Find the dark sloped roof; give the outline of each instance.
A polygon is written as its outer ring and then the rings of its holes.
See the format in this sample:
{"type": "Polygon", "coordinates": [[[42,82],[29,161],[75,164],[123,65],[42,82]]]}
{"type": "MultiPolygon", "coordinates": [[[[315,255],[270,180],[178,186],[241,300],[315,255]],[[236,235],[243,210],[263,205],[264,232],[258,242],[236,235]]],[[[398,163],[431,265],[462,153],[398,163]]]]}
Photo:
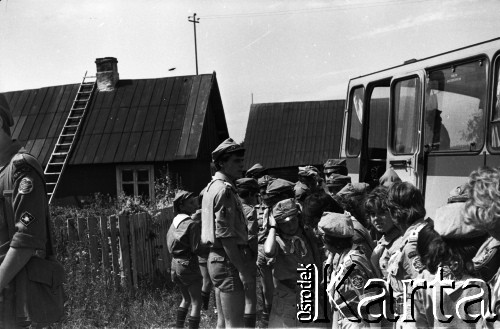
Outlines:
{"type": "MultiPolygon", "coordinates": [[[[134,80],[120,80],[113,92],[95,92],[69,163],[72,164],[85,164],[164,161],[194,159],[198,157],[203,126],[211,92],[218,92],[218,88],[211,88],[217,84],[215,74],[134,80]]],[[[74,84],[5,93],[12,109],[15,122],[13,129],[13,137],[26,142],[26,149],[45,165],[48,160],[74,100],[79,84],[74,84]]],[[[219,123],[227,131],[225,119],[222,112],[223,122],[219,123]]],[[[214,96],[220,99],[220,94],[214,96]]]]}
{"type": "Polygon", "coordinates": [[[268,168],[276,168],[312,164],[323,164],[327,158],[337,158],[340,153],[340,146],[344,105],[344,100],[334,100],[330,101],[320,101],[281,103],[252,104],[250,111],[245,140],[246,153],[245,158],[246,168],[258,162],[268,168]]]}

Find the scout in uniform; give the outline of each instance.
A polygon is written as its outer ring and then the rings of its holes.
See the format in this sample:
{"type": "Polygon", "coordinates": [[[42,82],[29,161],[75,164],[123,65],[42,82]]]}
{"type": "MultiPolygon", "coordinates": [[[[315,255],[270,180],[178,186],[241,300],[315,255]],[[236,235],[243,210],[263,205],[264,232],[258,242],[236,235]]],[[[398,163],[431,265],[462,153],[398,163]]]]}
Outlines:
{"type": "MultiPolygon", "coordinates": [[[[252,277],[256,280],[257,270],[258,240],[258,235],[259,229],[256,209],[255,207],[258,203],[258,198],[259,186],[257,181],[252,178],[241,178],[236,181],[236,186],[243,208],[244,213],[247,220],[248,234],[248,242],[251,252],[251,262],[247,265],[253,267],[251,271],[252,277]]],[[[250,328],[254,328],[256,323],[256,307],[257,301],[256,290],[245,290],[245,313],[244,317],[245,321],[245,327],[250,328]]]]}
{"type": "MultiPolygon", "coordinates": [[[[198,255],[198,260],[200,269],[203,279],[202,289],[201,293],[202,301],[202,310],[208,310],[211,292],[213,286],[208,272],[207,261],[208,263],[209,246],[205,245],[200,242],[200,245],[198,255]]],[[[195,221],[199,222],[201,229],[201,208],[200,208],[191,216],[195,221]]],[[[204,190],[202,190],[198,197],[198,205],[201,207],[203,198],[204,190]]]]}
{"type": "MultiPolygon", "coordinates": [[[[481,314],[481,305],[478,301],[470,305],[465,309],[464,304],[457,304],[460,300],[481,295],[481,287],[477,286],[463,289],[463,286],[468,279],[474,279],[476,274],[474,268],[472,259],[475,254],[485,239],[486,232],[477,229],[465,223],[463,216],[466,202],[453,202],[437,209],[434,221],[434,229],[429,225],[423,228],[420,232],[417,244],[419,252],[426,267],[416,280],[421,279],[428,283],[437,282],[435,288],[417,289],[415,296],[416,314],[415,312],[416,327],[421,328],[482,328],[483,321],[472,321],[471,314],[481,314]],[[440,280],[453,280],[454,287],[446,286],[442,288],[438,285],[440,280]],[[440,313],[434,315],[437,304],[440,306],[440,313]],[[437,289],[443,293],[435,294],[432,289],[437,289]],[[449,316],[455,317],[448,322],[449,316]]],[[[483,286],[482,290],[487,291],[487,287],[483,286]]]]}
{"type": "MultiPolygon", "coordinates": [[[[498,261],[500,234],[500,218],[497,217],[500,210],[500,169],[485,167],[472,172],[469,177],[466,189],[469,197],[466,203],[464,212],[465,222],[473,226],[478,229],[486,231],[491,236],[482,246],[474,258],[474,265],[485,281],[490,285],[492,294],[492,310],[489,310],[500,318],[500,270],[498,267],[498,261]]],[[[500,328],[500,323],[498,320],[493,324],[489,323],[489,327],[500,328]]]]}
{"type": "Polygon", "coordinates": [[[313,166],[305,166],[303,167],[298,167],[298,175],[299,181],[306,185],[312,193],[313,192],[322,188],[321,184],[322,180],[319,174],[319,170],[313,166]]]}
{"type": "Polygon", "coordinates": [[[198,207],[198,201],[196,196],[191,192],[180,190],[176,193],[173,203],[177,214],[174,218],[167,234],[167,245],[169,252],[172,257],[171,270],[172,281],[180,287],[182,295],[182,301],[177,311],[176,328],[183,328],[190,303],[192,307],[188,321],[189,328],[199,328],[200,314],[202,303],[201,293],[202,283],[202,277],[198,261],[198,256],[200,245],[200,239],[201,231],[200,222],[195,220],[191,217],[196,211],[198,207]]]}
{"type": "Polygon", "coordinates": [[[369,323],[362,321],[354,322],[361,318],[367,318],[368,313],[358,314],[358,308],[359,302],[365,297],[369,295],[364,292],[364,287],[367,281],[372,278],[376,278],[376,273],[367,257],[359,248],[353,245],[354,228],[350,216],[343,214],[325,212],[318,225],[319,232],[326,248],[333,254],[337,255],[327,290],[334,312],[332,322],[332,328],[362,328],[369,327],[369,323]],[[349,270],[353,271],[348,275],[346,280],[343,280],[349,270]]]}
{"type": "Polygon", "coordinates": [[[300,278],[297,270],[301,265],[314,264],[320,268],[320,256],[314,238],[312,231],[304,229],[300,222],[299,218],[300,214],[298,206],[293,197],[279,202],[273,206],[272,214],[269,218],[269,233],[264,246],[266,255],[275,259],[274,273],[273,274],[276,281],[276,286],[274,291],[272,308],[269,323],[269,327],[273,328],[294,327],[302,327],[308,325],[297,320],[297,303],[300,302],[299,297],[299,289],[297,282],[300,278]]]}
{"type": "Polygon", "coordinates": [[[402,238],[401,231],[394,224],[390,216],[387,204],[387,189],[382,186],[374,189],[367,197],[364,203],[365,207],[365,211],[368,215],[372,225],[382,236],[378,241],[374,249],[370,259],[373,266],[381,278],[387,278],[387,264],[392,254],[399,249],[402,238]]]}
{"type": "Polygon", "coordinates": [[[349,176],[334,173],[329,176],[326,180],[326,186],[330,195],[333,196],[337,194],[343,188],[348,184],[351,183],[351,177],[349,176]]]}
{"type": "Polygon", "coordinates": [[[211,246],[208,261],[208,268],[210,276],[216,290],[216,299],[218,311],[218,325],[229,327],[243,327],[244,322],[245,298],[245,290],[255,289],[254,279],[251,272],[252,267],[248,265],[251,260],[251,253],[248,243],[248,233],[247,222],[242,205],[237,193],[234,183],[236,179],[241,178],[243,174],[244,148],[229,137],[212,152],[212,158],[217,170],[211,182],[207,185],[202,204],[202,228],[201,241],[211,246]]]}
{"type": "Polygon", "coordinates": [[[28,291],[27,282],[27,272],[25,266],[32,257],[45,258],[46,252],[48,217],[48,206],[43,171],[38,161],[25,150],[18,141],[11,139],[10,128],[14,122],[7,102],[4,96],[0,94],[0,230],[0,294],[0,328],[13,328],[29,326],[31,321],[28,312],[28,304],[32,300],[36,301],[35,292],[28,291]]]}
{"type": "MultiPolygon", "coordinates": [[[[424,218],[426,213],[424,205],[424,201],[421,193],[415,186],[407,182],[395,182],[389,188],[387,202],[391,217],[396,225],[403,233],[403,237],[399,249],[392,254],[387,264],[387,281],[394,291],[393,296],[396,300],[395,306],[395,310],[399,315],[404,313],[403,307],[404,303],[403,297],[404,289],[402,280],[411,279],[415,279],[424,268],[421,257],[418,252],[417,247],[417,242],[420,231],[429,223],[424,218]]],[[[399,328],[403,323],[404,318],[400,317],[396,327],[399,328]]]]}

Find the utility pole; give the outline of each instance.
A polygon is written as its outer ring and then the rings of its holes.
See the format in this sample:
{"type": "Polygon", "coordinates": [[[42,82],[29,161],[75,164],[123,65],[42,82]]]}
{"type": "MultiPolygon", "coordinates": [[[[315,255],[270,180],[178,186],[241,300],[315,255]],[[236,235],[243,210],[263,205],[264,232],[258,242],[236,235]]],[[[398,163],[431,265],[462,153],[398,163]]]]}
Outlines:
{"type": "Polygon", "coordinates": [[[196,18],[196,13],[194,13],[193,16],[189,16],[188,19],[188,21],[193,23],[194,29],[194,33],[195,49],[195,53],[196,71],[196,75],[198,75],[198,66],[197,51],[197,47],[196,28],[196,24],[199,23],[199,18],[196,18]]]}

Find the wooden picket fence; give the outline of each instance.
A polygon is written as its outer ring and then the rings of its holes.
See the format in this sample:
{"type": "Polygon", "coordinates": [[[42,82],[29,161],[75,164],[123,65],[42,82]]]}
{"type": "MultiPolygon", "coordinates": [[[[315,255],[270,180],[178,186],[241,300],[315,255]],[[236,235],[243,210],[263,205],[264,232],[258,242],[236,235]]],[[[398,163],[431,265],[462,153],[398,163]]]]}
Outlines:
{"type": "Polygon", "coordinates": [[[129,215],[119,215],[83,218],[54,218],[54,226],[57,243],[64,247],[72,241],[81,241],[89,248],[88,253],[93,268],[102,268],[104,273],[110,273],[116,288],[125,287],[131,290],[138,288],[140,281],[146,279],[153,280],[170,280],[170,263],[171,259],[167,249],[166,236],[174,215],[172,206],[159,211],[154,216],[144,213],[129,215]]]}

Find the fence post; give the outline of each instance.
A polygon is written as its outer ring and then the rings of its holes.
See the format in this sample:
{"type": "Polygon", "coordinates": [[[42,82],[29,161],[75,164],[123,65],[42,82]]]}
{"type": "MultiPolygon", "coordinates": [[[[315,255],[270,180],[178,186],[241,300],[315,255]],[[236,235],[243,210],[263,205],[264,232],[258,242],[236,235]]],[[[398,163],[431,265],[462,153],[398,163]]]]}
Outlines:
{"type": "Polygon", "coordinates": [[[88,227],[89,233],[89,250],[91,262],[92,263],[94,268],[92,269],[94,270],[98,269],[99,263],[98,249],[97,240],[97,218],[95,217],[89,217],[87,220],[88,227]]]}
{"type": "Polygon", "coordinates": [[[85,226],[85,219],[81,217],[77,217],[77,222],[78,238],[81,242],[82,241],[84,240],[85,226]]]}
{"type": "Polygon", "coordinates": [[[67,234],[68,238],[70,241],[74,241],[78,240],[78,235],[77,230],[75,226],[75,223],[76,219],[72,218],[68,218],[66,219],[67,227],[67,234]]]}
{"type": "Polygon", "coordinates": [[[131,269],[130,254],[129,231],[129,215],[118,215],[119,226],[120,242],[120,246],[122,265],[122,274],[126,287],[133,291],[133,286],[131,280],[131,269]]]}
{"type": "Polygon", "coordinates": [[[137,224],[137,215],[134,214],[129,217],[130,230],[131,248],[130,252],[131,256],[131,263],[132,283],[134,287],[134,288],[138,288],[137,261],[137,243],[136,230],[138,225],[137,224]]]}
{"type": "Polygon", "coordinates": [[[119,251],[117,238],[118,234],[117,229],[117,216],[113,215],[109,217],[110,223],[110,229],[111,251],[112,256],[113,274],[113,278],[115,283],[115,287],[118,289],[120,286],[120,277],[119,255],[119,251]]]}
{"type": "Polygon", "coordinates": [[[109,257],[108,235],[107,222],[107,218],[106,216],[103,216],[99,217],[100,224],[101,238],[102,257],[103,263],[102,262],[103,268],[103,272],[106,275],[110,274],[109,273],[110,266],[109,257]]]}

